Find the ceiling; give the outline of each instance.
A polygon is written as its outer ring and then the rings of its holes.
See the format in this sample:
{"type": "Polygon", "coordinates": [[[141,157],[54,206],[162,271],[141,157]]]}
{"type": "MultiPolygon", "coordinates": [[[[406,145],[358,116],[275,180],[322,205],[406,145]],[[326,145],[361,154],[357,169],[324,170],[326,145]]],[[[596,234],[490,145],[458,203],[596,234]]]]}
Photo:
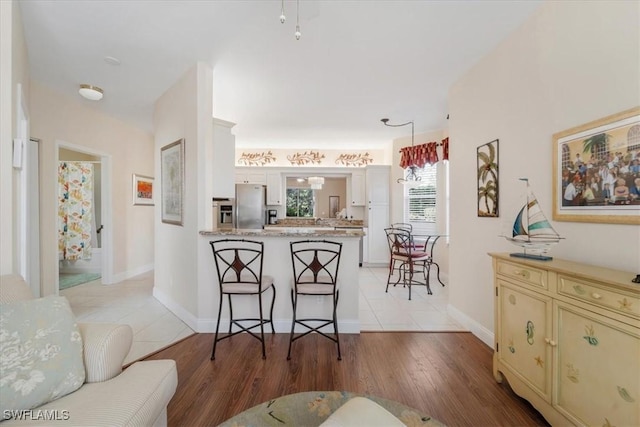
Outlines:
{"type": "Polygon", "coordinates": [[[301,0],[299,5],[300,41],[295,39],[296,1],[284,1],[286,23],[279,23],[281,0],[223,0],[197,1],[147,0],[111,1],[20,0],[32,78],[62,93],[75,97],[81,82],[103,87],[105,95],[100,102],[81,101],[152,132],[153,103],[199,60],[214,68],[214,116],[237,124],[234,130],[238,147],[300,148],[373,147],[410,134],[409,128],[398,129],[383,126],[379,119],[387,116],[392,124],[414,120],[416,134],[446,128],[447,95],[451,85],[528,17],[541,3],[536,1],[325,0],[301,0]],[[118,59],[121,65],[111,65],[103,59],[110,56],[118,59]]]}

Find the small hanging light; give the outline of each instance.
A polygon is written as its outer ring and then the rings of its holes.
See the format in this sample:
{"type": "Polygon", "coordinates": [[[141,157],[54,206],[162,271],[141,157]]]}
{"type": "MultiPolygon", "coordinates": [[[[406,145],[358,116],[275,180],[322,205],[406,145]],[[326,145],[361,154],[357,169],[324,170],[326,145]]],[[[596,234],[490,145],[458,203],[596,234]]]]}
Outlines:
{"type": "Polygon", "coordinates": [[[282,0],[281,5],[281,10],[280,21],[283,25],[285,23],[286,19],[285,13],[284,10],[284,0],[282,0]]]}
{"type": "MultiPolygon", "coordinates": [[[[409,166],[405,178],[401,178],[397,180],[397,183],[403,184],[412,183],[416,183],[421,181],[421,177],[417,174],[419,167],[414,164],[409,166]]],[[[414,122],[410,121],[402,124],[389,124],[389,118],[384,118],[380,120],[385,126],[394,127],[400,127],[405,126],[411,124],[411,147],[414,148],[414,122]]]]}
{"type": "Polygon", "coordinates": [[[296,9],[297,14],[296,29],[295,34],[296,40],[300,40],[301,36],[300,28],[299,23],[299,0],[297,0],[297,11],[296,9]]]}

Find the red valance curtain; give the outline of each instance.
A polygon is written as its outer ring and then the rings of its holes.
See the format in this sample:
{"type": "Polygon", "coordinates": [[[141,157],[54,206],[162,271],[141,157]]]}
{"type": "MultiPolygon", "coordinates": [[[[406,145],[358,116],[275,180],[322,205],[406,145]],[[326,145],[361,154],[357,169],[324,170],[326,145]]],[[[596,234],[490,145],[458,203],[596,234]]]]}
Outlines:
{"type": "Polygon", "coordinates": [[[437,144],[436,142],[430,142],[419,145],[401,148],[400,152],[401,154],[400,167],[404,169],[413,166],[421,168],[427,163],[432,165],[438,162],[438,155],[436,150],[437,144]]]}
{"type": "Polygon", "coordinates": [[[447,137],[444,139],[443,139],[441,144],[442,146],[443,160],[449,160],[449,138],[447,137]]]}

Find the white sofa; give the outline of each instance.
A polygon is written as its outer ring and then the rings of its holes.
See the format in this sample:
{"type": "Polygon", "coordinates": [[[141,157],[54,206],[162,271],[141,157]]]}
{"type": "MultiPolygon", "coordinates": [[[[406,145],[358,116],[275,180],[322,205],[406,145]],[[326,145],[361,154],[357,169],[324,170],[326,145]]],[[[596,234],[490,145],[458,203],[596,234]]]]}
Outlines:
{"type": "MultiPolygon", "coordinates": [[[[17,425],[112,426],[165,426],[167,422],[167,406],[174,394],[177,386],[177,368],[174,360],[164,360],[146,361],[134,363],[123,371],[122,365],[132,343],[132,328],[127,325],[91,323],[78,325],[82,339],[85,382],[78,390],[33,409],[24,419],[11,418],[0,423],[1,427],[17,425]]],[[[12,275],[0,276],[0,304],[32,299],[33,295],[25,281],[20,276],[12,275]]]]}

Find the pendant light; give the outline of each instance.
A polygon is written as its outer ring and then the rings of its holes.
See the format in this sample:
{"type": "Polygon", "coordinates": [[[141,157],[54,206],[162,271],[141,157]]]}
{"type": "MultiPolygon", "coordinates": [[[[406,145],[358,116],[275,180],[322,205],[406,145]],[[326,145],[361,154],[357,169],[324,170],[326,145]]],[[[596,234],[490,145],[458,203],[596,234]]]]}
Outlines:
{"type": "Polygon", "coordinates": [[[295,34],[296,40],[300,40],[301,36],[300,28],[299,23],[299,0],[297,0],[297,11],[296,9],[297,14],[296,29],[295,34]]]}
{"type": "Polygon", "coordinates": [[[282,0],[281,3],[281,10],[280,21],[283,25],[285,23],[286,19],[285,13],[284,10],[284,0],[282,0]]]}
{"type": "MultiPolygon", "coordinates": [[[[418,166],[416,165],[410,165],[408,168],[407,175],[403,178],[399,178],[396,182],[402,184],[411,183],[415,183],[421,181],[421,177],[417,174],[418,166]]],[[[388,124],[389,119],[387,118],[380,119],[385,126],[394,127],[400,127],[405,126],[411,124],[411,146],[413,150],[414,144],[414,122],[410,121],[402,124],[388,124]]]]}

